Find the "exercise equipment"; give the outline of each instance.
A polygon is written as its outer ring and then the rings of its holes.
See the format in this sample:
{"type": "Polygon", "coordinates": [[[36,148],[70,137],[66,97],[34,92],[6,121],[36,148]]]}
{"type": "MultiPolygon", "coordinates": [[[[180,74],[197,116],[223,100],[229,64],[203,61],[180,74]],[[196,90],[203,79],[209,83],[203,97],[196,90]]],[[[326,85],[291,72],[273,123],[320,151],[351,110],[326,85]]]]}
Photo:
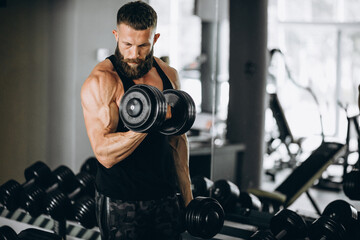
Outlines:
{"type": "Polygon", "coordinates": [[[20,204],[23,209],[28,212],[31,216],[36,217],[45,212],[44,205],[44,199],[46,198],[47,194],[51,192],[56,190],[64,192],[69,192],[73,190],[76,186],[76,178],[74,174],[68,167],[64,166],[60,166],[54,170],[49,177],[48,181],[49,183],[47,187],[38,186],[37,184],[34,184],[20,192],[21,203],[20,204]]]}
{"type": "Polygon", "coordinates": [[[95,156],[94,158],[93,156],[88,158],[87,158],[80,168],[80,172],[86,172],[93,176],[96,176],[98,165],[98,161],[95,156]]]}
{"type": "Polygon", "coordinates": [[[38,161],[33,164],[25,169],[24,173],[26,182],[20,185],[17,181],[13,180],[14,179],[9,180],[0,186],[0,203],[10,211],[14,211],[23,204],[20,202],[24,199],[20,195],[23,190],[35,184],[43,188],[47,187],[51,184],[52,174],[50,169],[45,163],[38,161]]]}
{"type": "Polygon", "coordinates": [[[66,194],[57,189],[53,191],[49,192],[44,200],[44,208],[46,213],[56,220],[61,221],[64,219],[74,220],[78,222],[86,228],[91,228],[96,225],[95,206],[95,198],[90,196],[93,195],[94,189],[94,177],[86,172],[81,172],[76,175],[76,187],[70,192],[66,194]]]}
{"type": "Polygon", "coordinates": [[[355,207],[350,204],[347,202],[341,199],[333,201],[326,206],[322,214],[322,216],[327,216],[334,220],[334,221],[339,223],[345,228],[346,236],[345,234],[346,239],[360,239],[360,233],[359,229],[360,227],[359,214],[355,207]]]}
{"type": "Polygon", "coordinates": [[[267,231],[263,231],[261,230],[255,233],[249,238],[253,240],[256,239],[267,240],[265,239],[284,240],[303,239],[308,236],[307,225],[304,220],[300,215],[293,211],[288,209],[282,209],[273,216],[270,221],[270,228],[271,232],[267,231]]]}
{"type": "Polygon", "coordinates": [[[193,197],[195,198],[199,196],[208,197],[210,197],[211,190],[212,186],[213,188],[214,182],[206,177],[202,176],[196,176],[191,178],[191,186],[193,197]]]}
{"type": "Polygon", "coordinates": [[[275,212],[281,208],[288,208],[304,191],[318,214],[322,215],[315,201],[311,196],[308,190],[316,180],[320,178],[322,174],[327,168],[330,165],[339,157],[343,154],[345,148],[344,144],[336,142],[322,142],[320,146],[312,152],[310,156],[299,166],[273,191],[267,191],[259,189],[248,189],[247,191],[258,197],[263,204],[263,208],[267,208],[266,205],[271,205],[275,212]]]}
{"type": "Polygon", "coordinates": [[[204,197],[196,197],[191,201],[185,209],[184,218],[185,229],[194,237],[199,237],[205,239],[209,239],[219,233],[224,223],[224,211],[221,205],[214,198],[204,197]]]}
{"type": "Polygon", "coordinates": [[[259,198],[252,194],[245,191],[241,191],[237,185],[230,181],[223,179],[215,181],[211,189],[211,197],[215,198],[224,208],[225,212],[230,213],[228,212],[233,212],[236,207],[243,208],[247,208],[256,210],[261,211],[262,209],[262,204],[259,198]]]}
{"type": "Polygon", "coordinates": [[[215,182],[214,185],[211,190],[211,197],[215,198],[221,205],[224,209],[225,212],[228,212],[233,211],[239,198],[240,194],[240,190],[237,185],[233,183],[230,181],[223,179],[222,179],[215,182]]]}
{"type": "Polygon", "coordinates": [[[195,104],[192,98],[185,91],[169,89],[162,92],[155,87],[148,85],[141,84],[133,86],[126,91],[121,100],[119,110],[119,115],[125,126],[129,129],[136,132],[141,132],[158,131],[165,135],[180,135],[186,133],[192,126],[195,120],[195,104]],[[166,119],[168,104],[171,108],[171,119],[166,119]]]}
{"type": "Polygon", "coordinates": [[[340,224],[328,216],[321,216],[321,217],[315,220],[309,227],[309,236],[310,240],[343,240],[347,239],[346,236],[346,231],[344,227],[340,224]]]}
{"type": "Polygon", "coordinates": [[[345,174],[343,178],[343,190],[346,196],[353,200],[360,200],[360,170],[358,169],[354,169],[350,172],[345,174]]]}

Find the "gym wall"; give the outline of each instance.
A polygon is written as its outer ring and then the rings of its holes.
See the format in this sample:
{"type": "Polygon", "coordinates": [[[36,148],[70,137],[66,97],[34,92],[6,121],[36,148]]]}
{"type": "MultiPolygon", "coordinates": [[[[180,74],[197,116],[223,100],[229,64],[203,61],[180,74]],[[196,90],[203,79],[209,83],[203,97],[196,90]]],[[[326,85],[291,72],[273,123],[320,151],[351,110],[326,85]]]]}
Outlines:
{"type": "Polygon", "coordinates": [[[103,1],[92,0],[82,1],[65,0],[61,1],[51,0],[44,1],[10,0],[5,8],[0,8],[0,103],[2,115],[0,119],[0,150],[1,154],[0,167],[0,185],[12,177],[20,182],[24,181],[23,172],[25,167],[38,160],[44,161],[53,169],[63,163],[77,172],[81,164],[92,152],[84,125],[80,99],[80,91],[82,84],[97,63],[95,51],[99,48],[107,48],[112,52],[115,48],[115,41],[111,31],[116,25],[116,14],[119,7],[128,1],[117,1],[113,0],[103,1]]]}

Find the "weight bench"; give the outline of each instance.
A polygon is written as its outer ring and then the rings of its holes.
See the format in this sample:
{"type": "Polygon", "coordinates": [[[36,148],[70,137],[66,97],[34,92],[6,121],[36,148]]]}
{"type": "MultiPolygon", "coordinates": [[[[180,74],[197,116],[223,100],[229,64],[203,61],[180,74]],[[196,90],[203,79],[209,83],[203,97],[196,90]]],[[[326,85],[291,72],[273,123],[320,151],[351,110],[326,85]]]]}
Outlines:
{"type": "Polygon", "coordinates": [[[288,208],[301,194],[305,192],[318,214],[321,215],[321,213],[315,202],[308,192],[308,190],[327,168],[330,165],[345,152],[345,144],[334,142],[323,142],[316,150],[314,150],[311,154],[300,166],[296,167],[290,175],[272,192],[266,191],[259,189],[248,189],[247,191],[258,197],[263,203],[265,207],[273,207],[275,212],[276,211],[281,208],[288,208]]]}

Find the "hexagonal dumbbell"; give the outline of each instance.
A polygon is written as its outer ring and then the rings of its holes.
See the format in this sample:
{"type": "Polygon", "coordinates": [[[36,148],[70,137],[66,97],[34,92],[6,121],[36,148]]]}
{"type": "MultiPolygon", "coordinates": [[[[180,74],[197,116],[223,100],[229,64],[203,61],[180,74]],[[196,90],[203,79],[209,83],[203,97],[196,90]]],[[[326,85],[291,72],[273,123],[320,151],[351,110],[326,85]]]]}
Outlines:
{"type": "Polygon", "coordinates": [[[195,105],[193,99],[185,91],[169,89],[162,92],[155,87],[149,85],[139,84],[140,85],[135,85],[126,91],[121,100],[119,110],[119,115],[125,126],[130,130],[137,132],[143,132],[158,131],[165,135],[180,135],[188,131],[195,121],[195,105]],[[169,108],[171,108],[171,117],[167,119],[166,116],[169,108]]]}

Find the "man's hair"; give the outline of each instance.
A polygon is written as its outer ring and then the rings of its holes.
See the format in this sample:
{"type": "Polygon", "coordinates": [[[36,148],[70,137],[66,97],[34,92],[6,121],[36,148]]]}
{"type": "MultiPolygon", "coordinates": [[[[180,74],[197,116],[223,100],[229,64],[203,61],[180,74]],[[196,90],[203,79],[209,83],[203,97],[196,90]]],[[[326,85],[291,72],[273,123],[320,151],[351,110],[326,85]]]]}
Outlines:
{"type": "Polygon", "coordinates": [[[145,30],[149,28],[151,28],[155,29],[157,25],[157,15],[155,11],[151,6],[146,3],[140,1],[136,1],[134,2],[130,2],[124,5],[118,10],[117,17],[117,26],[121,23],[123,23],[130,26],[131,27],[136,30],[145,30]]]}

